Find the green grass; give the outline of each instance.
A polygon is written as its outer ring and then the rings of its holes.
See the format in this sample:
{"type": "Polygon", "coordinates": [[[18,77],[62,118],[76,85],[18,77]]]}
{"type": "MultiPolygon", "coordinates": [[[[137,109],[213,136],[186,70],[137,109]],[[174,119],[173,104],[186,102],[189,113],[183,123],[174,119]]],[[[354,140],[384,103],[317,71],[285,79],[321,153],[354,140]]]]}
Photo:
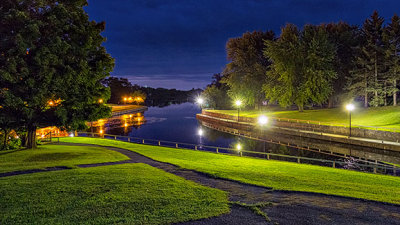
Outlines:
{"type": "Polygon", "coordinates": [[[120,153],[99,147],[75,146],[51,145],[40,145],[37,149],[31,150],[23,150],[0,152],[0,173],[15,171],[46,168],[46,167],[63,166],[73,167],[79,164],[85,164],[120,161],[129,159],[128,157],[120,153]]]}
{"type": "Polygon", "coordinates": [[[163,224],[179,222],[215,216],[229,212],[227,193],[217,189],[208,188],[144,164],[125,164],[117,165],[49,172],[0,178],[0,224],[163,224]]]}
{"type": "Polygon", "coordinates": [[[98,144],[99,145],[119,147],[134,151],[159,161],[171,163],[179,166],[183,168],[195,170],[210,174],[215,176],[273,188],[279,190],[283,190],[313,192],[334,195],[353,197],[371,200],[400,204],[400,178],[391,176],[365,173],[354,171],[302,164],[244,157],[240,157],[197,151],[141,145],[105,139],[79,138],[64,138],[60,140],[65,142],[98,144]]]}
{"type": "MultiPolygon", "coordinates": [[[[303,120],[321,121],[324,124],[343,125],[347,126],[349,122],[348,113],[344,108],[335,108],[331,109],[307,110],[303,112],[295,111],[274,111],[266,110],[265,112],[261,112],[258,110],[242,110],[240,113],[241,116],[252,117],[257,117],[262,114],[273,117],[280,118],[285,118],[303,120]]],[[[400,106],[387,106],[389,107],[367,108],[369,109],[360,108],[356,108],[356,110],[352,112],[352,126],[373,126],[400,129],[400,106]]],[[[223,113],[237,116],[237,110],[207,110],[212,112],[223,113]]]]}

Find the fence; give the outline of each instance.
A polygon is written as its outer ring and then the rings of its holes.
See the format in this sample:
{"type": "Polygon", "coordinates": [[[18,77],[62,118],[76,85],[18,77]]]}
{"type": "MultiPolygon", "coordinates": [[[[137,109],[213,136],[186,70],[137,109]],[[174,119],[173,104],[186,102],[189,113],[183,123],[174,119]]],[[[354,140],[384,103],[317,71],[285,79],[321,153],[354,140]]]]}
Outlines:
{"type": "Polygon", "coordinates": [[[340,168],[358,170],[360,171],[378,173],[392,175],[399,175],[399,168],[395,166],[383,164],[378,162],[362,161],[362,163],[357,162],[325,160],[326,159],[319,159],[297,156],[282,155],[273,153],[244,150],[237,150],[237,149],[203,145],[175,142],[150,139],[146,139],[135,137],[106,134],[83,132],[78,132],[78,136],[110,139],[132,143],[174,148],[196,150],[241,156],[247,156],[251,157],[264,158],[268,160],[275,160],[293,162],[317,165],[336,168],[340,168]]]}

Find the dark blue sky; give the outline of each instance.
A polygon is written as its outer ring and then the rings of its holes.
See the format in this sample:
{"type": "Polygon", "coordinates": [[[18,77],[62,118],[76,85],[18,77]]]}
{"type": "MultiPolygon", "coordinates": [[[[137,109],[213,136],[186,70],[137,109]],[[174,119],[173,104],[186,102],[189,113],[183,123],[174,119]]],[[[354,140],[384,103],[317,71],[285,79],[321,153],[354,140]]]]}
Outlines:
{"type": "Polygon", "coordinates": [[[155,87],[162,87],[182,89],[203,88],[211,81],[212,74],[221,72],[226,62],[225,45],[228,38],[238,36],[247,31],[271,29],[278,34],[281,27],[286,23],[293,23],[301,27],[306,23],[318,24],[322,23],[344,21],[354,24],[361,24],[376,9],[387,21],[395,13],[400,14],[400,0],[252,0],[89,0],[89,6],[85,8],[91,19],[98,21],[106,21],[106,30],[103,34],[107,39],[105,45],[108,51],[116,60],[116,66],[112,75],[126,77],[134,83],[155,87]]]}

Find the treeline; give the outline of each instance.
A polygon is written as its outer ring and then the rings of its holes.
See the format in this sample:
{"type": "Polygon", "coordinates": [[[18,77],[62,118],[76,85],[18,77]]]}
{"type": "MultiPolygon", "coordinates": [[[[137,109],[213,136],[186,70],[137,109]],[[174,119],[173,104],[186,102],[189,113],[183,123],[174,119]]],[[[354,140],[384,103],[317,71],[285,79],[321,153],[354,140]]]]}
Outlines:
{"type": "Polygon", "coordinates": [[[226,99],[234,100],[239,99],[248,106],[257,108],[263,104],[277,103],[283,107],[296,105],[301,112],[305,106],[314,105],[333,107],[348,101],[361,101],[365,107],[372,106],[397,105],[398,81],[400,77],[400,18],[395,14],[386,25],[383,18],[375,11],[364,23],[361,27],[348,24],[344,22],[315,25],[306,25],[301,29],[292,24],[286,24],[281,30],[280,36],[276,37],[272,31],[260,31],[248,32],[237,38],[229,39],[226,46],[227,57],[230,61],[221,74],[214,75],[213,81],[202,94],[207,100],[210,107],[217,108],[228,108],[232,102],[226,99]]]}
{"type": "Polygon", "coordinates": [[[175,104],[193,101],[194,97],[200,94],[203,91],[200,89],[194,89],[187,91],[172,89],[161,88],[143,87],[136,84],[132,84],[129,80],[125,78],[115,77],[108,77],[102,81],[103,85],[110,88],[111,94],[110,98],[107,103],[119,104],[124,102],[123,100],[125,96],[140,96],[144,99],[147,106],[166,106],[171,104],[175,104]]]}

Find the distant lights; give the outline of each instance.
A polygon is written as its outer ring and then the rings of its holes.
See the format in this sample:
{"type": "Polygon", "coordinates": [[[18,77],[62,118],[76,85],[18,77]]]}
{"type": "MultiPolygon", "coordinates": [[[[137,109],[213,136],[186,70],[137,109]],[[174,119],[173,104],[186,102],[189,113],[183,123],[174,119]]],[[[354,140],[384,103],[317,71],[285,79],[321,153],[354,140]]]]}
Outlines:
{"type": "Polygon", "coordinates": [[[236,149],[240,151],[242,148],[241,144],[239,142],[236,146],[236,149]]]}
{"type": "Polygon", "coordinates": [[[71,132],[69,135],[69,137],[74,137],[74,134],[71,132]]]}
{"type": "Polygon", "coordinates": [[[101,130],[99,132],[100,134],[104,134],[102,133],[105,131],[101,130]]]}

